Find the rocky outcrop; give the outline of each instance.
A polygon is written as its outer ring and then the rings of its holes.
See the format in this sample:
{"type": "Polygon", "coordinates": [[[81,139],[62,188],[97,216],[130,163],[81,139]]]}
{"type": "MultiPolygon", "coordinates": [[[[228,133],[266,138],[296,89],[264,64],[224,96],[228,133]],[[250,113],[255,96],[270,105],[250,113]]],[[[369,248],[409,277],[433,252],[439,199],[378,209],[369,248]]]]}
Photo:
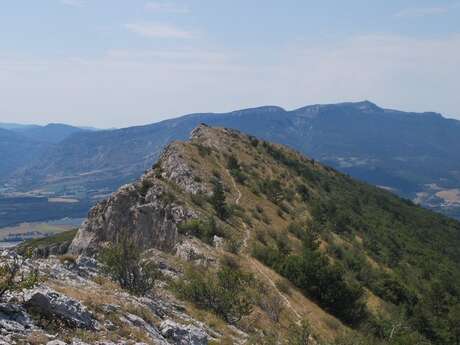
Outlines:
{"type": "MultiPolygon", "coordinates": [[[[208,186],[199,180],[192,170],[190,158],[186,152],[186,146],[179,142],[173,142],[165,149],[157,164],[137,182],[122,187],[108,199],[97,204],[90,212],[88,219],[79,230],[69,249],[70,254],[93,254],[105,242],[116,242],[121,239],[128,237],[144,249],[156,248],[161,250],[172,251],[177,243],[178,237],[177,224],[198,216],[195,211],[185,206],[183,202],[176,199],[181,195],[188,194],[209,193],[208,186]]],[[[192,140],[202,140],[202,137],[208,135],[212,142],[206,143],[208,147],[212,148],[219,142],[218,138],[214,138],[208,126],[201,125],[192,132],[192,140]]]]}
{"type": "Polygon", "coordinates": [[[11,341],[12,337],[17,336],[22,336],[32,331],[35,327],[30,317],[22,306],[18,304],[10,303],[0,303],[0,344],[2,344],[2,339],[6,340],[11,341]]]}
{"type": "Polygon", "coordinates": [[[208,345],[208,335],[201,329],[192,325],[183,325],[175,322],[171,320],[166,320],[160,324],[160,330],[163,336],[169,340],[172,340],[175,345],[208,345]]]}
{"type": "Polygon", "coordinates": [[[71,241],[67,241],[62,243],[45,246],[40,246],[34,249],[32,253],[32,258],[46,258],[50,256],[51,255],[62,255],[66,253],[71,243],[71,241]]]}
{"type": "Polygon", "coordinates": [[[155,327],[149,324],[143,319],[139,316],[128,313],[122,317],[122,321],[130,326],[139,328],[145,331],[156,345],[170,345],[158,331],[155,327]]]}
{"type": "Polygon", "coordinates": [[[66,296],[58,293],[46,287],[40,287],[28,292],[25,297],[25,304],[28,311],[43,317],[48,317],[54,319],[58,319],[73,327],[88,329],[98,329],[98,323],[93,317],[92,313],[87,310],[80,302],[66,296]]]}
{"type": "Polygon", "coordinates": [[[183,151],[182,143],[177,142],[169,145],[163,153],[159,161],[159,168],[162,179],[163,178],[174,183],[187,193],[195,194],[200,193],[204,193],[208,190],[203,183],[196,181],[195,176],[183,151]]]}
{"type": "Polygon", "coordinates": [[[136,242],[141,249],[156,248],[167,251],[172,250],[177,242],[178,235],[177,224],[198,216],[195,212],[171,198],[173,195],[166,184],[157,178],[152,173],[143,177],[140,182],[122,187],[119,191],[113,194],[109,199],[98,204],[91,211],[87,220],[79,230],[69,249],[70,254],[79,254],[83,253],[91,255],[96,252],[98,247],[105,242],[116,242],[122,239],[127,238],[136,242]]]}

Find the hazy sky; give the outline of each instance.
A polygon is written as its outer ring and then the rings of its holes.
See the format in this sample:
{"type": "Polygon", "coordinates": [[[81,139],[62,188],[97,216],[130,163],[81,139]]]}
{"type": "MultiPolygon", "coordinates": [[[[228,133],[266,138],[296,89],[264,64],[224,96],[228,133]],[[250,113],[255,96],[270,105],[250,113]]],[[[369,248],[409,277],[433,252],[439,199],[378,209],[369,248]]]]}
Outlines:
{"type": "Polygon", "coordinates": [[[181,1],[113,0],[0,0],[0,122],[40,123],[57,122],[104,127],[117,127],[154,122],[166,118],[194,112],[220,112],[267,104],[278,105],[290,109],[313,103],[326,103],[368,99],[382,106],[413,111],[438,111],[449,117],[460,118],[460,2],[453,1],[397,0],[321,0],[197,0],[181,1]]]}

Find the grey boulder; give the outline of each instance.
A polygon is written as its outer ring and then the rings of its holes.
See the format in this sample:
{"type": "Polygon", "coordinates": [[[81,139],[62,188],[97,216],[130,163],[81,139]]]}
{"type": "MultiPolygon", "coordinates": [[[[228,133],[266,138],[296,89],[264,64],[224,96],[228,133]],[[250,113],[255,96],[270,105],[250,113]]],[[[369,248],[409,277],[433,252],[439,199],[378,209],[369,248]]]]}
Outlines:
{"type": "Polygon", "coordinates": [[[160,330],[163,336],[169,340],[171,340],[177,345],[208,345],[208,336],[206,332],[199,328],[192,325],[183,325],[175,322],[171,320],[166,320],[160,324],[160,330]]]}
{"type": "Polygon", "coordinates": [[[76,300],[60,294],[48,288],[40,287],[27,293],[25,297],[25,304],[27,309],[31,312],[37,313],[43,316],[48,317],[56,318],[74,327],[86,329],[98,329],[98,324],[92,314],[86,307],[76,300]]]}

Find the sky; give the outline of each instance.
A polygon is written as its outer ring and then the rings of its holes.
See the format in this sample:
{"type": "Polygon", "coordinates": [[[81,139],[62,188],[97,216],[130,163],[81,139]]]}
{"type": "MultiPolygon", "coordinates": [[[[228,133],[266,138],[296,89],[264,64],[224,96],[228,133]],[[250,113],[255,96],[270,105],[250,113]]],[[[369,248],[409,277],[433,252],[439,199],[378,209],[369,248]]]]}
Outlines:
{"type": "Polygon", "coordinates": [[[166,1],[144,0],[0,0],[0,122],[44,124],[54,122],[109,128],[151,123],[164,119],[195,112],[223,112],[263,105],[277,105],[290,110],[310,104],[368,100],[384,107],[410,111],[437,111],[447,117],[460,119],[460,1],[435,0],[321,0],[188,0],[166,1]]]}

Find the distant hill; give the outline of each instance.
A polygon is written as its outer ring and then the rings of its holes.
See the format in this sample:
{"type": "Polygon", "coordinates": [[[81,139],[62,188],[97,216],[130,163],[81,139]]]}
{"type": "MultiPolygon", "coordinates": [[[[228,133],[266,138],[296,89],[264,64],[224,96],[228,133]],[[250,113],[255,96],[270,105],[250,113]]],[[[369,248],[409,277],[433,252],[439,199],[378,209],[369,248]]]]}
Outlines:
{"type": "Polygon", "coordinates": [[[11,173],[26,166],[33,166],[35,160],[39,159],[43,154],[55,144],[74,134],[90,130],[62,124],[49,124],[45,126],[33,125],[27,125],[11,123],[0,123],[0,151],[2,159],[0,162],[0,181],[5,182],[11,173]]]}
{"type": "Polygon", "coordinates": [[[49,124],[45,126],[22,126],[10,129],[21,134],[29,138],[37,141],[44,142],[52,143],[56,144],[73,134],[84,131],[84,129],[76,127],[63,124],[54,124],[49,124]]]}
{"type": "Polygon", "coordinates": [[[279,107],[271,106],[241,110],[223,114],[206,113],[189,115],[149,125],[108,131],[88,132],[77,132],[50,148],[40,160],[16,172],[13,182],[19,187],[26,189],[44,187],[58,192],[63,189],[85,191],[112,190],[138,176],[153,164],[162,148],[171,141],[185,139],[192,128],[202,122],[215,126],[221,126],[238,129],[270,141],[285,144],[302,152],[313,158],[362,180],[393,191],[402,196],[416,200],[426,206],[460,217],[460,121],[447,119],[436,113],[411,113],[381,108],[369,101],[363,102],[308,106],[289,112],[279,107]]]}
{"type": "Polygon", "coordinates": [[[20,124],[14,123],[0,123],[0,127],[1,129],[14,130],[25,130],[34,128],[38,128],[41,126],[37,125],[20,124]]]}
{"type": "Polygon", "coordinates": [[[29,165],[33,161],[47,149],[50,148],[50,144],[35,141],[22,135],[9,130],[1,129],[0,127],[0,176],[8,177],[11,172],[19,168],[29,165]]]}

